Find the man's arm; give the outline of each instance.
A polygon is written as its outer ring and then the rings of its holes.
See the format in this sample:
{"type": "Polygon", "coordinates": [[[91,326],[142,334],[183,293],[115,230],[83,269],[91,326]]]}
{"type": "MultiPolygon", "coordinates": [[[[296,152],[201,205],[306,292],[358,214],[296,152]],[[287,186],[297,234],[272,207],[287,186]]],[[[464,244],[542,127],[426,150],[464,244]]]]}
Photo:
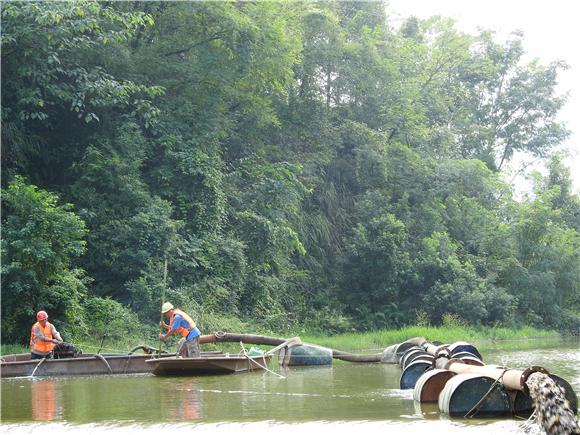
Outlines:
{"type": "MultiPolygon", "coordinates": [[[[36,326],[34,330],[35,336],[37,340],[40,340],[46,342],[58,342],[58,341],[54,339],[50,339],[46,337],[41,329],[37,326],[36,326]]],[[[58,338],[60,338],[60,334],[54,329],[54,325],[51,324],[51,326],[53,337],[55,332],[55,330],[58,335],[58,338]]]]}
{"type": "Polygon", "coordinates": [[[63,340],[61,337],[60,333],[58,332],[53,324],[51,324],[51,329],[53,338],[52,342],[56,343],[63,342],[63,340]]]}
{"type": "Polygon", "coordinates": [[[173,335],[176,333],[182,319],[183,318],[179,315],[175,315],[173,322],[169,330],[166,334],[160,334],[159,337],[160,340],[164,340],[173,335]]]}

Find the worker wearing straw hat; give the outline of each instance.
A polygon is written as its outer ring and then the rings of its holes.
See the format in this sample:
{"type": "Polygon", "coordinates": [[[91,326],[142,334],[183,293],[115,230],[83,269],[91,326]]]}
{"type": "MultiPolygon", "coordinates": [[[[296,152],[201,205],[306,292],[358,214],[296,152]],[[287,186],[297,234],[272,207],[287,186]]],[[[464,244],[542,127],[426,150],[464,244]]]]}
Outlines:
{"type": "Polygon", "coordinates": [[[158,339],[164,340],[175,334],[181,335],[182,337],[177,346],[177,355],[185,358],[200,357],[199,338],[201,334],[195,323],[188,314],[176,308],[169,302],[165,302],[162,306],[162,317],[169,316],[169,323],[167,324],[162,320],[159,325],[168,331],[164,334],[160,334],[158,339]]]}

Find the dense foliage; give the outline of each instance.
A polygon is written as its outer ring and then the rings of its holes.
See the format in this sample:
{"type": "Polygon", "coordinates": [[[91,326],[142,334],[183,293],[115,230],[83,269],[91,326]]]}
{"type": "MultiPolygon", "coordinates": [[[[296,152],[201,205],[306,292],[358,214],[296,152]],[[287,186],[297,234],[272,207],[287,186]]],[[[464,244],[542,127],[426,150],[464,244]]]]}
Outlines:
{"type": "Polygon", "coordinates": [[[422,21],[410,17],[399,29],[390,24],[388,7],[379,2],[77,2],[4,2],[2,15],[2,340],[25,342],[35,310],[46,309],[57,324],[74,336],[131,333],[137,323],[157,324],[162,297],[191,310],[202,319],[237,319],[274,330],[306,329],[333,332],[399,327],[419,321],[439,325],[451,315],[474,325],[530,326],[580,330],[580,200],[572,191],[570,174],[555,151],[569,133],[555,118],[566,100],[554,92],[561,64],[524,63],[521,34],[499,43],[489,31],[475,36],[458,32],[451,21],[439,18],[422,21]],[[516,202],[500,171],[519,150],[549,161],[549,175],[536,177],[534,193],[516,202]]]}

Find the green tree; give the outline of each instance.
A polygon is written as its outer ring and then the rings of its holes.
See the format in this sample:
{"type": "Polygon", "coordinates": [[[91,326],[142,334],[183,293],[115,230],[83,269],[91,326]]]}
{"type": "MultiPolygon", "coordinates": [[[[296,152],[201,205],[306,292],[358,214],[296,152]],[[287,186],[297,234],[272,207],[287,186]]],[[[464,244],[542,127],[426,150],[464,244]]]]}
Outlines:
{"type": "Polygon", "coordinates": [[[84,223],[73,211],[72,205],[68,204],[59,205],[57,196],[27,183],[23,177],[15,177],[3,194],[2,205],[2,340],[6,342],[25,342],[29,337],[30,327],[35,321],[35,313],[39,310],[46,310],[56,325],[63,325],[78,318],[81,310],[80,306],[87,292],[87,281],[84,271],[76,267],[73,260],[83,254],[86,248],[85,238],[87,233],[84,223]]]}
{"type": "Polygon", "coordinates": [[[124,77],[115,77],[108,68],[111,64],[110,60],[123,55],[124,45],[140,27],[151,25],[152,21],[148,15],[138,11],[121,13],[111,4],[83,0],[69,2],[6,2],[2,8],[2,100],[3,186],[15,173],[27,173],[33,183],[51,187],[70,182],[70,166],[81,159],[89,136],[95,133],[108,116],[117,116],[121,112],[134,112],[136,117],[146,122],[156,113],[150,100],[161,92],[161,88],[144,86],[124,77]]]}
{"type": "Polygon", "coordinates": [[[504,44],[497,43],[492,32],[483,32],[474,46],[475,52],[472,62],[472,68],[466,70],[467,74],[462,78],[470,87],[471,91],[467,98],[470,116],[469,122],[459,126],[459,140],[463,157],[476,157],[486,162],[490,168],[501,170],[517,151],[523,151],[539,157],[546,156],[549,150],[563,141],[569,134],[564,125],[557,120],[557,114],[566,101],[565,97],[557,95],[556,90],[558,72],[568,67],[564,62],[553,62],[546,66],[540,64],[537,59],[527,64],[522,63],[524,53],[521,34],[516,33],[504,44]]]}

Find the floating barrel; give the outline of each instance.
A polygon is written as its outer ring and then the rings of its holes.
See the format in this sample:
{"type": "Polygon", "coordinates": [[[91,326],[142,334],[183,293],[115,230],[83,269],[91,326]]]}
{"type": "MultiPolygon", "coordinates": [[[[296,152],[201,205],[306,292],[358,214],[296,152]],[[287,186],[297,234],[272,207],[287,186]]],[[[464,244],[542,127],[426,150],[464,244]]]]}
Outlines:
{"type": "Polygon", "coordinates": [[[411,364],[416,363],[424,363],[428,364],[428,366],[427,370],[433,368],[433,358],[430,356],[421,356],[408,363],[404,368],[403,366],[403,373],[411,364]]]}
{"type": "Polygon", "coordinates": [[[419,358],[425,359],[426,358],[432,359],[432,357],[426,352],[422,350],[415,350],[405,354],[401,360],[400,365],[403,370],[407,367],[410,363],[419,358]]]}
{"type": "Polygon", "coordinates": [[[416,348],[421,349],[420,347],[413,343],[409,342],[404,342],[400,344],[399,344],[396,350],[396,355],[399,360],[403,355],[406,352],[412,348],[416,348]]]}
{"type": "Polygon", "coordinates": [[[425,338],[421,337],[416,337],[401,343],[394,344],[388,347],[383,351],[382,355],[381,362],[388,363],[399,363],[401,356],[411,348],[417,347],[424,342],[425,342],[425,338]]]}
{"type": "Polygon", "coordinates": [[[411,356],[416,354],[420,354],[425,351],[423,351],[420,347],[413,347],[404,352],[400,358],[399,363],[401,367],[404,365],[404,361],[411,356]]]}
{"type": "MultiPolygon", "coordinates": [[[[514,415],[527,418],[533,413],[534,409],[533,401],[530,396],[522,391],[517,391],[514,400],[514,415]]],[[[578,410],[578,399],[571,385],[564,379],[556,375],[550,374],[549,377],[558,385],[564,389],[565,393],[565,398],[567,399],[574,414],[577,414],[578,410]]]]}
{"type": "Polygon", "coordinates": [[[332,365],[332,349],[315,345],[303,345],[292,346],[288,350],[282,349],[280,353],[280,360],[284,365],[295,366],[322,365],[332,365]]]}
{"type": "Polygon", "coordinates": [[[431,368],[431,362],[418,359],[407,366],[402,373],[400,380],[400,389],[409,389],[414,388],[417,381],[422,374],[426,371],[431,368]]]}
{"type": "Polygon", "coordinates": [[[425,372],[420,376],[415,385],[413,396],[415,401],[422,403],[433,402],[437,402],[440,394],[449,379],[456,375],[455,373],[447,370],[439,369],[433,369],[425,372]]]}
{"type": "Polygon", "coordinates": [[[443,412],[454,417],[465,417],[471,410],[471,415],[479,417],[494,417],[507,416],[511,415],[510,401],[508,395],[500,384],[492,378],[475,374],[458,374],[449,380],[441,392],[438,399],[439,409],[443,412]],[[485,397],[485,398],[478,407],[474,409],[480,400],[485,397]]]}
{"type": "Polygon", "coordinates": [[[461,359],[465,357],[477,358],[481,360],[478,356],[473,353],[466,351],[459,351],[461,352],[457,352],[452,355],[453,358],[461,359]]]}
{"type": "Polygon", "coordinates": [[[483,361],[479,358],[470,352],[457,352],[453,357],[453,358],[460,359],[464,364],[476,366],[483,366],[485,365],[483,361]]]}
{"type": "Polygon", "coordinates": [[[476,348],[472,345],[466,342],[460,342],[456,342],[448,346],[448,349],[452,357],[456,358],[456,354],[460,352],[468,352],[474,355],[478,358],[483,361],[483,359],[481,355],[476,348]]]}
{"type": "Polygon", "coordinates": [[[421,347],[414,345],[410,347],[407,347],[404,351],[400,352],[397,349],[397,353],[399,365],[402,365],[402,363],[407,356],[413,353],[423,351],[421,347]]]}

